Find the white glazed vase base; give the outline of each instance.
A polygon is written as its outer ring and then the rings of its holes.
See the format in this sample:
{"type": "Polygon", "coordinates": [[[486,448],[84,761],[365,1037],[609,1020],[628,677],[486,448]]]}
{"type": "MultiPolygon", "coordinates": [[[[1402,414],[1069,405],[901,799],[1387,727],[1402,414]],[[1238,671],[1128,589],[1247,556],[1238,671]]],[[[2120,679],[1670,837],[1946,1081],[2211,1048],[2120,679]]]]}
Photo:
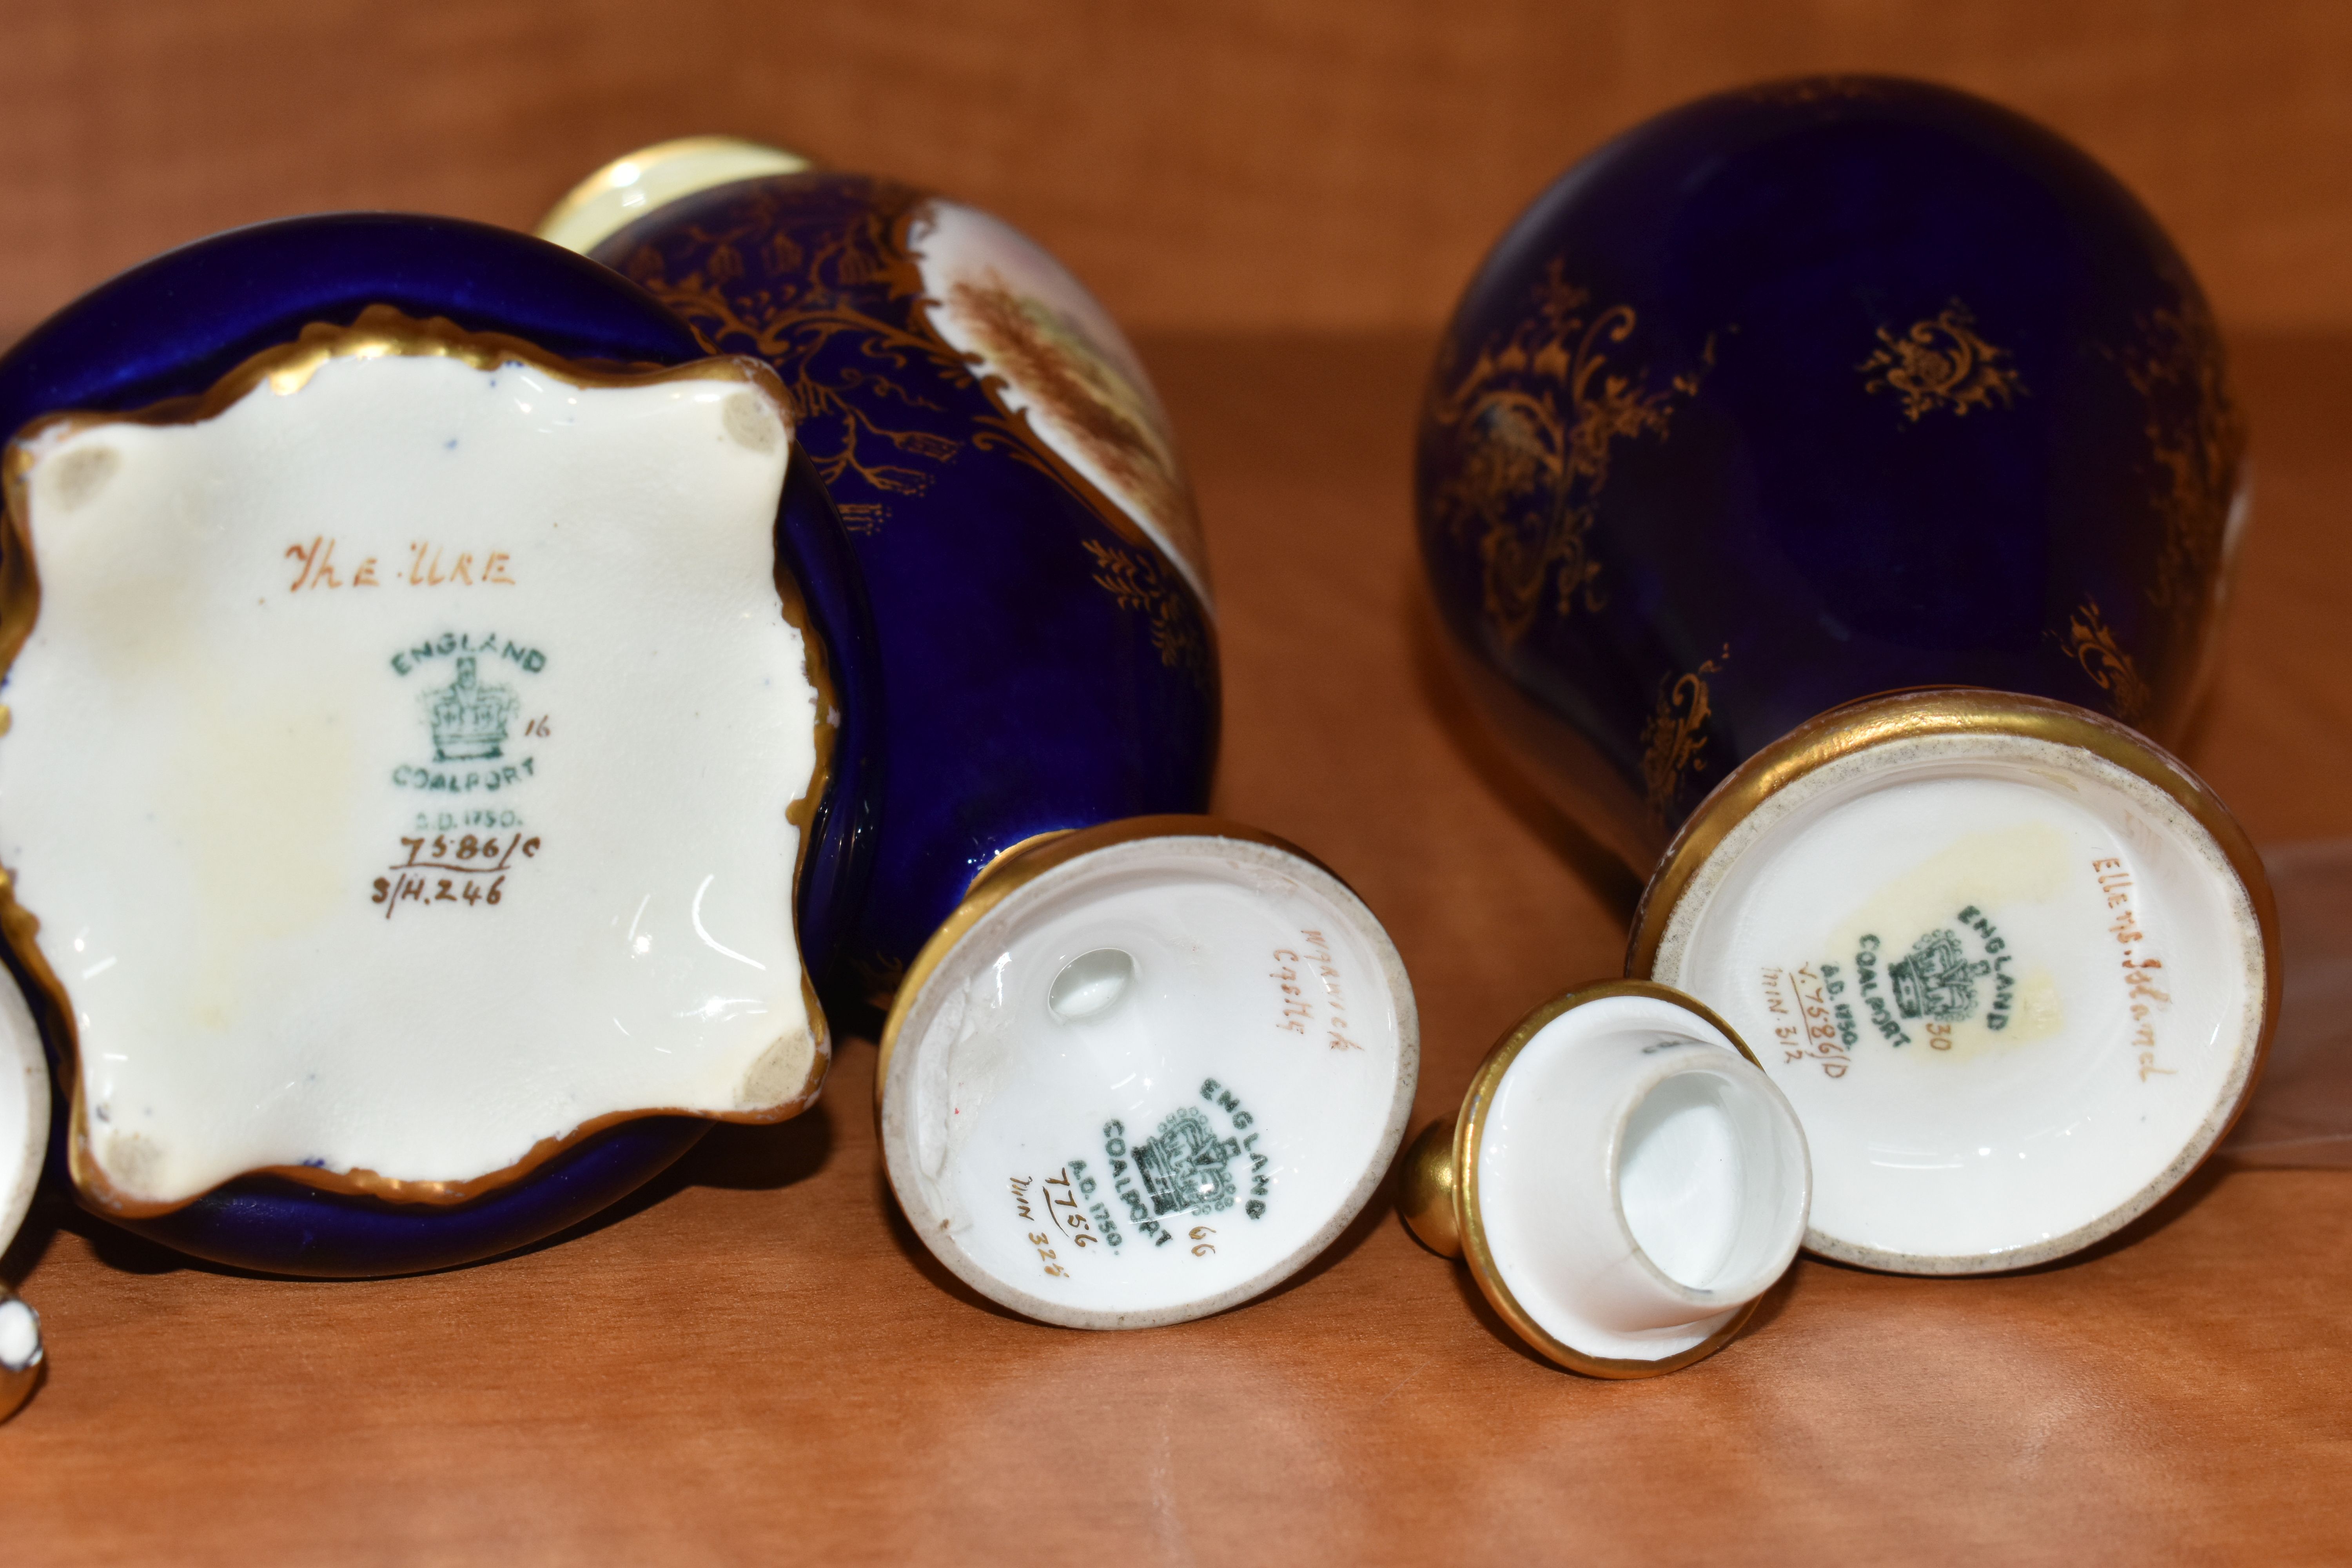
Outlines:
{"type": "Polygon", "coordinates": [[[2223,847],[2172,793],[2084,748],[2017,733],[1919,735],[1859,749],[1806,773],[1769,796],[1726,835],[1673,905],[1648,977],[1701,998],[1746,1038],[1804,1121],[1818,1184],[1807,1247],[1843,1261],[1911,1273],[1969,1273],[2024,1267],[2069,1254],[2117,1229],[2172,1189],[2217,1142],[2248,1091],[2265,1029],[2265,942],[2254,898],[2223,847]]]}

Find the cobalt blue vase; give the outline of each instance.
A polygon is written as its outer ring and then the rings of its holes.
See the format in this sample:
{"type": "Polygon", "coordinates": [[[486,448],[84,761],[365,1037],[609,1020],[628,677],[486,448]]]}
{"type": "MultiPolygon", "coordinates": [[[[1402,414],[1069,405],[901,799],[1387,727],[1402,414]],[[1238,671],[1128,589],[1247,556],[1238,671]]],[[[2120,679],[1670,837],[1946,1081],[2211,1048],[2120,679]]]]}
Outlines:
{"type": "MultiPolygon", "coordinates": [[[[0,359],[0,428],[12,433],[58,413],[157,415],[193,402],[241,365],[323,323],[348,325],[372,309],[522,341],[550,355],[592,364],[672,366],[705,357],[693,334],[666,308],[618,277],[550,245],[488,226],[433,217],[358,214],[286,220],[232,231],[166,254],[107,283],[56,314],[0,359]]],[[[75,1179],[86,1204],[126,1227],[204,1258],[265,1271],[320,1276],[390,1275],[447,1267],[509,1251],[586,1218],[635,1188],[680,1156],[709,1127],[704,1120],[649,1114],[572,1141],[518,1178],[458,1204],[401,1203],[274,1173],[241,1177],[157,1213],[92,1202],[88,1183],[75,1179]]],[[[845,942],[842,921],[858,909],[870,826],[857,809],[871,784],[872,627],[838,520],[806,464],[790,464],[773,537],[780,572],[801,584],[806,633],[833,666],[838,711],[827,793],[815,803],[800,878],[797,918],[804,950],[820,963],[845,942]]],[[[39,1018],[61,1104],[52,1141],[51,1176],[64,1181],[82,1091],[68,999],[36,955],[32,932],[12,923],[7,963],[39,1018]]]]}
{"type": "Polygon", "coordinates": [[[1975,686],[2036,694],[2091,708],[2174,743],[2199,693],[2243,508],[2243,431],[2207,303],[2173,246],[2129,193],[2079,149],[2013,112],[1950,89],[1887,78],[1818,78],[1723,93],[1629,130],[1560,176],[1504,236],[1467,289],[1444,335],[1420,420],[1416,490],[1423,563],[1468,687],[1558,801],[1644,874],[1687,814],[1738,763],[1816,713],[1874,693],[1925,686],[1975,686]]]}
{"type": "Polygon", "coordinates": [[[709,353],[757,355],[774,367],[799,407],[798,439],[842,516],[877,629],[881,782],[861,806],[874,825],[873,897],[851,928],[826,994],[876,1025],[911,958],[992,859],[1034,836],[1132,816],[1202,812],[1215,759],[1220,708],[1213,606],[1194,505],[1160,405],[1134,353],[1100,305],[1048,254],[988,214],[884,178],[812,168],[797,156],[725,138],[692,138],[636,152],[589,176],[540,231],[614,267],[688,323],[709,353]]]}
{"type": "MultiPolygon", "coordinates": [[[[96,1213],[193,1255],[254,1270],[320,1276],[377,1276],[456,1266],[526,1246],[599,1212],[677,1160],[717,1116],[770,1121],[813,1102],[828,1050],[826,1021],[870,1027],[912,956],[991,859],[1039,834],[1204,803],[1217,725],[1214,650],[1187,491],[1141,374],[1108,324],[1049,260],[958,212],[940,243],[970,242],[984,264],[967,291],[990,352],[1017,362],[1011,376],[980,375],[905,297],[908,259],[881,292],[856,296],[874,255],[848,255],[829,278],[843,289],[808,355],[735,339],[681,310],[726,263],[652,289],[540,239],[452,220],[373,214],[298,219],[232,232],[156,258],[61,310],[0,361],[0,427],[47,440],[86,421],[167,425],[219,420],[224,387],[320,335],[348,357],[373,321],[495,375],[504,346],[584,388],[715,374],[786,417],[790,452],[772,533],[784,617],[805,641],[818,739],[811,784],[790,816],[802,834],[789,901],[814,1065],[744,1111],[661,1114],[679,1099],[583,1121],[479,1182],[403,1183],[320,1159],[256,1161],[189,1199],[124,1202],[119,1173],[92,1152],[112,1131],[85,1124],[73,976],[12,908],[8,963],[40,1021],[61,1103],[50,1166],[96,1213]]],[[[518,713],[495,679],[538,667],[467,659],[432,715],[434,757],[478,758],[518,713]]],[[[895,187],[835,176],[816,183],[830,199],[810,224],[886,239],[912,205],[895,187]]],[[[704,875],[690,912],[703,963],[740,961],[786,977],[704,930],[704,875]]],[[[42,480],[26,448],[16,498],[76,496],[82,479],[42,480]]],[[[778,234],[756,249],[759,265],[783,267],[793,241],[778,234]]],[[[757,419],[726,426],[746,447],[772,452],[757,419]]],[[[16,597],[19,640],[39,599],[16,597]]],[[[467,896],[497,884],[463,875],[467,896]]]]}

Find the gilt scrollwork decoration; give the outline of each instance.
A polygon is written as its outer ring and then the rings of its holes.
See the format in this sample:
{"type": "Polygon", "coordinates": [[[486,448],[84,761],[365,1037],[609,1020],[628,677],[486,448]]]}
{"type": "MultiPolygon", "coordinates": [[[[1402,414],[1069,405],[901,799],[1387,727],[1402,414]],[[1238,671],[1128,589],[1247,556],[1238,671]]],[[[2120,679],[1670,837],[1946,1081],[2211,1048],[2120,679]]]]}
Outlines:
{"type": "MultiPolygon", "coordinates": [[[[774,366],[797,410],[796,437],[852,532],[875,532],[887,525],[893,500],[925,495],[945,467],[967,452],[1003,455],[1047,476],[1135,551],[1084,542],[1093,557],[1092,580],[1123,609],[1145,616],[1161,662],[1213,684],[1208,634],[1198,604],[1131,519],[1033,427],[1027,409],[1010,405],[1003,377],[946,339],[930,313],[943,302],[928,295],[916,243],[929,213],[924,194],[887,180],[862,179],[842,193],[840,222],[820,226],[783,195],[753,190],[706,223],[685,225],[630,255],[622,270],[688,321],[712,352],[753,354],[774,366]]],[[[1102,395],[1074,348],[1018,296],[999,288],[1004,298],[983,300],[992,346],[1012,355],[1041,394],[1106,448],[1140,438],[1090,406],[1102,395]]],[[[1184,493],[1171,449],[1167,485],[1184,493]]]]}
{"type": "Polygon", "coordinates": [[[1533,291],[1533,310],[1515,330],[1489,342],[1465,371],[1442,365],[1430,400],[1430,419],[1456,441],[1452,465],[1433,496],[1436,518],[1457,540],[1475,540],[1482,564],[1486,614],[1507,647],[1520,642],[1548,604],[1561,616],[1603,607],[1607,593],[1590,542],[1598,506],[1618,444],[1644,437],[1664,438],[1675,406],[1693,395],[1714,356],[1711,336],[1696,370],[1654,387],[1645,370],[1619,370],[1609,355],[1636,331],[1637,312],[1625,304],[1597,310],[1588,290],[1566,280],[1556,258],[1533,291]]]}
{"type": "Polygon", "coordinates": [[[2141,321],[2141,340],[2120,356],[2126,376],[2146,403],[2145,434],[2154,473],[2153,501],[2159,517],[2159,542],[2147,601],[2183,631],[2194,631],[2217,601],[2215,580],[2221,569],[2228,518],[2236,495],[2246,436],[2244,420],[2227,386],[2224,352],[2218,330],[2200,296],[2182,280],[2179,309],[2156,310],[2141,321]]]}
{"type": "Polygon", "coordinates": [[[1916,322],[1899,335],[1885,327],[1877,328],[1878,347],[1855,367],[1865,375],[1865,392],[1897,395],[1906,419],[1912,424],[1941,409],[1964,417],[1972,408],[2010,407],[2026,390],[2008,352],[1986,341],[1977,331],[1975,320],[1966,306],[1956,299],[1939,314],[1916,322]]]}
{"type": "Polygon", "coordinates": [[[1709,676],[1717,675],[1731,655],[1727,644],[1715,656],[1701,662],[1696,669],[1662,685],[1654,710],[1645,721],[1640,738],[1645,807],[1652,825],[1662,829],[1671,827],[1685,780],[1696,775],[1701,766],[1707,738],[1704,730],[1711,715],[1709,676]]]}
{"type": "MultiPolygon", "coordinates": [[[[796,408],[795,436],[852,532],[872,532],[886,525],[893,499],[924,495],[944,468],[967,451],[1005,455],[1058,483],[1115,533],[1150,553],[1157,549],[1121,508],[1057,451],[1007,399],[1003,378],[946,340],[930,314],[943,302],[928,296],[916,241],[928,217],[929,196],[889,180],[861,178],[844,193],[842,222],[818,229],[781,195],[753,191],[708,223],[687,225],[631,254],[621,269],[688,321],[713,352],[753,354],[773,364],[796,408]],[[944,406],[940,394],[977,396],[980,409],[944,406]]],[[[1101,451],[1112,471],[1136,479],[1182,539],[1198,546],[1190,500],[1171,449],[1140,452],[1137,413],[1122,423],[1099,406],[1105,395],[1050,309],[999,287],[1003,299],[980,299],[991,345],[1031,373],[1029,384],[1101,451]]],[[[1155,644],[1206,648],[1198,609],[1184,602],[1153,611],[1155,644]],[[1181,637],[1166,621],[1172,614],[1189,625],[1181,637]]],[[[1146,589],[1142,574],[1103,571],[1095,576],[1123,605],[1146,589]]],[[[1172,659],[1207,679],[1204,651],[1172,659]]]]}
{"type": "Polygon", "coordinates": [[[2154,706],[2154,692],[2127,652],[2121,647],[2095,597],[2087,595],[2071,616],[2065,650],[2096,686],[2107,694],[2116,717],[2126,723],[2141,723],[2154,706]]]}
{"type": "Polygon", "coordinates": [[[1197,615],[1178,580],[1160,561],[1155,552],[1131,551],[1089,540],[1081,542],[1096,565],[1092,579],[1123,609],[1146,618],[1154,648],[1165,667],[1202,673],[1207,665],[1208,652],[1197,615]]]}
{"type": "Polygon", "coordinates": [[[730,206],[715,225],[687,226],[677,237],[696,263],[674,276],[662,248],[641,246],[621,269],[688,321],[715,352],[751,353],[774,364],[797,408],[796,436],[854,531],[880,526],[890,497],[921,495],[965,443],[920,426],[944,411],[913,388],[907,372],[917,363],[957,387],[975,384],[973,367],[929,331],[918,309],[923,282],[905,247],[905,232],[923,199],[920,193],[892,182],[870,179],[854,220],[803,245],[781,221],[782,202],[759,193],[730,206]],[[908,319],[901,325],[859,307],[857,298],[880,285],[889,300],[908,301],[908,319]],[[873,499],[853,499],[845,479],[860,483],[873,499]],[[910,416],[898,422],[886,412],[895,406],[910,416]]]}

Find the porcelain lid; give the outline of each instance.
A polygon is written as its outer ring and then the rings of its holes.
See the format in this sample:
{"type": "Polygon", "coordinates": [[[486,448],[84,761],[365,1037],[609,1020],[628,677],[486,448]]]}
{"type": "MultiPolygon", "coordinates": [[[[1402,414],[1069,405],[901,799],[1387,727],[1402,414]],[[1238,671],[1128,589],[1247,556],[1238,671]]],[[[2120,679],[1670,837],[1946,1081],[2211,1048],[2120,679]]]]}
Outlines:
{"type": "Polygon", "coordinates": [[[1201,1317],[1254,1298],[1297,1271],[1336,1238],[1375,1191],[1399,1142],[1417,1080],[1418,1029],[1413,996],[1392,943],[1363,903],[1327,868],[1273,836],[1207,818],[1152,816],[1036,841],[993,865],[911,969],[886,1026],[877,1087],[888,1177],[916,1232],[950,1270],[990,1299],[1044,1321],[1082,1328],[1148,1327],[1201,1317]]]}
{"type": "Polygon", "coordinates": [[[1725,1022],[1695,1000],[1663,985],[1622,980],[1583,984],[1534,1009],[1496,1045],[1471,1081],[1458,1118],[1426,1129],[1408,1158],[1399,1207],[1413,1233],[1441,1254],[1464,1256],[1487,1300],[1522,1339],[1550,1361],[1592,1376],[1645,1377],[1689,1364],[1727,1344],[1793,1259],[1805,1230],[1811,1184],[1804,1135],[1790,1107],[1725,1022]]]}

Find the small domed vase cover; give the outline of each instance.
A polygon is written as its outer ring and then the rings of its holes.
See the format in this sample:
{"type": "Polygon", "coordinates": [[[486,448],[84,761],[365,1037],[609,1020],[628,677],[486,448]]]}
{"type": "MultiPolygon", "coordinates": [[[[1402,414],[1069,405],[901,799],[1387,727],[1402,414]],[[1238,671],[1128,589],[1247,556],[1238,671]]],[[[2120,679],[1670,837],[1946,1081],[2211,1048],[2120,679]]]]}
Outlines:
{"type": "MultiPolygon", "coordinates": [[[[159,258],[68,307],[0,362],[9,525],[0,589],[9,732],[0,742],[0,860],[8,869],[7,955],[40,1023],[61,1099],[56,1161],[88,1207],[193,1254],[270,1271],[356,1276],[443,1267],[509,1251],[593,1213],[673,1161],[714,1120],[775,1121],[814,1102],[832,1049],[826,1014],[866,1018],[982,865],[1033,835],[1202,801],[1213,756],[1214,653],[1198,590],[1139,524],[1105,521],[1080,471],[897,378],[898,341],[780,376],[768,353],[709,352],[668,301],[551,243],[451,220],[353,214],[241,229],[159,258]],[[827,378],[914,395],[929,425],[892,426],[867,472],[935,509],[928,535],[857,499],[836,511],[823,481],[839,447],[802,443],[813,414],[875,440],[873,421],[844,414],[827,378]],[[1018,470],[1067,507],[1003,501],[1018,470]]],[[[1190,505],[1158,426],[1160,504],[1189,529],[1190,505]]]]}
{"type": "Polygon", "coordinates": [[[1457,1116],[1430,1123],[1406,1154],[1397,1206],[1409,1229],[1440,1256],[1463,1258],[1496,1314],[1538,1353],[1568,1369],[1610,1379],[1652,1376],[1694,1363],[1728,1344],[1793,1259],[1806,1227],[1811,1183],[1805,1136],[1788,1103],[1723,1019],[1682,993],[1637,980],[1583,984],[1536,1008],[1497,1044],[1471,1079],[1457,1116]]]}
{"type": "Polygon", "coordinates": [[[2179,255],[2135,198],[2082,152],[2020,116],[1956,90],[1889,79],[1829,77],[1708,97],[1633,128],[1561,176],[1502,238],[1467,289],[1445,334],[1421,420],[1417,482],[1421,544],[1431,589],[1474,691],[1556,797],[1636,868],[1646,870],[1691,809],[1742,761],[1822,710],[1882,690],[1964,684],[2039,694],[2096,710],[2166,741],[2178,735],[2200,685],[2242,503],[2242,433],[2208,307],[2179,255]]]}

